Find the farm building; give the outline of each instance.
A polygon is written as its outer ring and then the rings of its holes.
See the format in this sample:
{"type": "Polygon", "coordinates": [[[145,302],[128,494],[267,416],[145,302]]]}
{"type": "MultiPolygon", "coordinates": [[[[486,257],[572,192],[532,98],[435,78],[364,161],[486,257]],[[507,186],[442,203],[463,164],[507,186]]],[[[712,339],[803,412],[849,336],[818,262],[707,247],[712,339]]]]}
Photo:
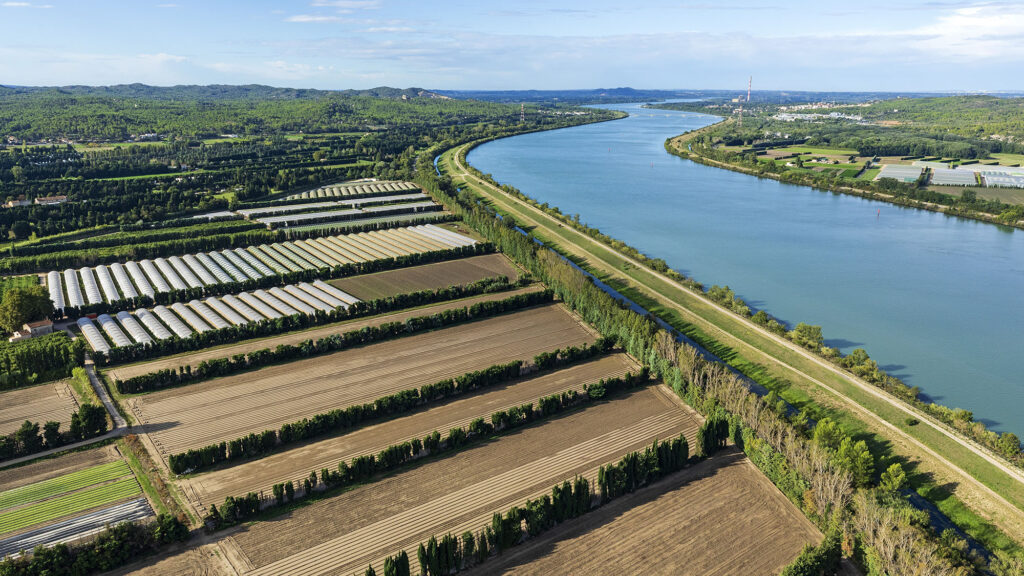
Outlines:
{"type": "Polygon", "coordinates": [[[879,180],[883,178],[891,178],[903,183],[915,183],[921,175],[924,169],[916,166],[895,164],[886,164],[881,166],[880,172],[875,176],[874,180],[879,180]]]}
{"type": "Polygon", "coordinates": [[[973,172],[958,169],[936,168],[931,169],[931,183],[937,185],[962,186],[973,186],[978,184],[977,175],[973,172]]]}

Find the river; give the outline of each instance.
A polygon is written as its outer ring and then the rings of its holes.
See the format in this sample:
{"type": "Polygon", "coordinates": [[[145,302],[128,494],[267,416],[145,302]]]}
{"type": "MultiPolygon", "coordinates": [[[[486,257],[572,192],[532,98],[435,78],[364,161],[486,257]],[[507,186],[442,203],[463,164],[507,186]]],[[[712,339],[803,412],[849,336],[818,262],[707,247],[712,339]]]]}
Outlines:
{"type": "Polygon", "coordinates": [[[888,372],[921,389],[924,396],[946,406],[967,408],[992,429],[1024,435],[1024,382],[1018,363],[1024,354],[1024,233],[1012,229],[779,182],[693,163],[668,154],[663,147],[665,139],[714,122],[716,118],[700,114],[642,108],[639,103],[604,106],[630,113],[627,119],[502,139],[475,148],[467,160],[485,173],[586,222],[707,285],[728,285],[754,309],[761,309],[791,324],[801,321],[822,326],[828,344],[847,352],[862,346],[888,372]]]}

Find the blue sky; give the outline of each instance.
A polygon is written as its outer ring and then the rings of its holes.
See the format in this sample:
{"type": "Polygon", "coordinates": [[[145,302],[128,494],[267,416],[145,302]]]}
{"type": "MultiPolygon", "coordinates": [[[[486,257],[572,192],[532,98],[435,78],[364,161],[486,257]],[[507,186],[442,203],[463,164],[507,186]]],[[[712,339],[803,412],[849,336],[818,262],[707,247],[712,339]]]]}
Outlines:
{"type": "Polygon", "coordinates": [[[259,83],[281,86],[335,89],[389,86],[446,89],[553,89],[628,86],[644,88],[742,88],[752,73],[755,88],[805,90],[983,91],[1024,90],[1024,2],[920,1],[685,0],[681,1],[441,1],[410,0],[198,1],[0,0],[0,83],[26,85],[107,84],[139,82],[158,85],[259,83]]]}

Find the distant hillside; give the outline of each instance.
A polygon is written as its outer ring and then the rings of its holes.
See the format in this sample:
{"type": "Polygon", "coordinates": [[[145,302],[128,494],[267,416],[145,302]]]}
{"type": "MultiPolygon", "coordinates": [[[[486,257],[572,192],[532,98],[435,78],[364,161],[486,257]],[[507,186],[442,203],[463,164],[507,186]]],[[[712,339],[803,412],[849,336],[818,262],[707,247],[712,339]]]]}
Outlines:
{"type": "Polygon", "coordinates": [[[391,99],[435,98],[447,98],[437,93],[414,87],[404,89],[388,87],[380,87],[364,90],[341,90],[337,91],[293,88],[281,88],[263,85],[182,85],[167,87],[151,86],[139,83],[110,86],[84,86],[80,85],[51,87],[0,86],[0,95],[33,94],[45,94],[123,98],[137,98],[155,100],[283,100],[314,99],[337,95],[358,96],[391,99]]]}
{"type": "MultiPolygon", "coordinates": [[[[495,91],[473,90],[438,90],[437,93],[456,98],[465,98],[496,102],[517,103],[553,103],[586,104],[655,101],[674,99],[711,100],[717,102],[728,101],[741,96],[746,97],[745,86],[741,85],[734,89],[707,89],[651,90],[628,88],[602,88],[586,90],[520,90],[495,91]]],[[[886,99],[951,95],[947,93],[881,92],[824,92],[769,90],[753,90],[750,97],[753,102],[780,104],[826,101],[854,103],[886,99]]]]}
{"type": "Polygon", "coordinates": [[[496,91],[478,90],[436,90],[438,94],[460,99],[473,99],[486,101],[515,103],[524,102],[557,102],[573,104],[580,103],[606,103],[681,98],[680,92],[672,90],[644,90],[625,87],[607,89],[603,88],[579,90],[500,90],[496,91]]]}
{"type": "Polygon", "coordinates": [[[288,133],[375,130],[388,126],[403,125],[407,129],[478,122],[506,116],[511,119],[518,117],[518,109],[496,103],[454,99],[420,88],[405,89],[382,87],[365,90],[330,91],[272,87],[259,85],[232,86],[226,85],[157,87],[140,84],[111,86],[19,87],[0,87],[0,147],[5,143],[71,141],[119,142],[158,138],[206,138],[223,134],[264,135],[288,133]]]}

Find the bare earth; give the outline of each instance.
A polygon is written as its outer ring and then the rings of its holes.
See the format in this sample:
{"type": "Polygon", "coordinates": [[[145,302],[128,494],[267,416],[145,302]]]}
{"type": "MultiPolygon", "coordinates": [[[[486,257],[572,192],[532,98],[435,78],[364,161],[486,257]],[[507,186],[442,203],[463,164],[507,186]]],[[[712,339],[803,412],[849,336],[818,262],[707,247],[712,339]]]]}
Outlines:
{"type": "Polygon", "coordinates": [[[612,502],[582,518],[565,524],[531,542],[490,560],[473,570],[471,574],[504,574],[527,575],[558,574],[615,574],[620,575],[657,573],[679,575],[775,575],[797,555],[805,543],[819,543],[823,535],[737,450],[731,450],[677,473],[637,492],[612,502]]]}
{"type": "Polygon", "coordinates": [[[26,419],[40,424],[40,430],[46,421],[56,421],[61,423],[61,430],[67,430],[70,423],[71,414],[79,408],[70,389],[64,381],[57,381],[3,392],[0,396],[0,434],[9,434],[15,432],[26,419]]]}
{"type": "Polygon", "coordinates": [[[324,440],[312,442],[291,450],[180,481],[182,492],[199,505],[204,514],[210,504],[220,504],[226,497],[243,495],[251,491],[270,493],[272,485],[290,479],[300,486],[311,470],[319,471],[325,467],[335,470],[340,461],[367,454],[375,454],[388,446],[416,438],[421,438],[436,430],[443,434],[455,427],[466,427],[474,418],[481,417],[488,421],[491,413],[529,402],[535,403],[541,397],[571,389],[580,390],[584,383],[592,383],[601,379],[621,376],[630,371],[638,371],[638,366],[626,354],[615,354],[547,374],[496,387],[409,415],[324,440]]]}
{"type": "Polygon", "coordinates": [[[253,568],[252,574],[342,574],[361,573],[371,561],[380,573],[383,558],[405,547],[415,560],[415,545],[433,535],[481,528],[495,511],[504,511],[528,498],[550,493],[552,485],[581,473],[593,479],[599,465],[617,460],[625,453],[645,447],[656,438],[671,438],[684,431],[691,440],[699,424],[696,414],[682,406],[670,391],[658,384],[515,432],[494,441],[434,460],[302,508],[281,517],[244,527],[224,543],[239,548],[240,573],[253,568]]]}
{"type": "Polygon", "coordinates": [[[503,275],[514,281],[519,278],[519,272],[504,254],[494,253],[467,258],[412,267],[334,280],[329,283],[362,300],[369,300],[422,290],[433,290],[450,286],[469,284],[485,278],[503,275]]]}
{"type": "Polygon", "coordinates": [[[204,360],[223,358],[256,350],[287,344],[293,345],[309,339],[316,339],[331,335],[389,322],[402,322],[409,318],[430,315],[449,309],[467,307],[479,302],[500,300],[519,294],[543,290],[542,286],[536,285],[512,291],[477,296],[461,300],[430,305],[394,313],[341,322],[302,331],[247,341],[241,343],[215,348],[208,348],[197,352],[130,365],[113,368],[105,371],[111,378],[125,380],[132,377],[163,369],[176,369],[180,366],[191,365],[194,369],[204,360]]]}
{"type": "Polygon", "coordinates": [[[175,548],[169,552],[134,563],[124,568],[107,574],[107,576],[163,576],[167,575],[184,576],[226,576],[231,573],[229,567],[215,544],[207,544],[199,547],[181,548],[175,548]]]}
{"type": "Polygon", "coordinates": [[[120,459],[121,455],[113,445],[66,454],[55,458],[40,460],[24,466],[0,469],[0,491],[4,491],[64,475],[79,470],[120,459]]]}
{"type": "Polygon", "coordinates": [[[558,304],[549,304],[494,318],[285,364],[134,398],[129,403],[152,441],[164,455],[232,439],[254,432],[278,428],[282,424],[330,410],[373,401],[379,397],[517,359],[530,359],[538,353],[569,345],[578,345],[594,340],[592,334],[558,304]]]}

